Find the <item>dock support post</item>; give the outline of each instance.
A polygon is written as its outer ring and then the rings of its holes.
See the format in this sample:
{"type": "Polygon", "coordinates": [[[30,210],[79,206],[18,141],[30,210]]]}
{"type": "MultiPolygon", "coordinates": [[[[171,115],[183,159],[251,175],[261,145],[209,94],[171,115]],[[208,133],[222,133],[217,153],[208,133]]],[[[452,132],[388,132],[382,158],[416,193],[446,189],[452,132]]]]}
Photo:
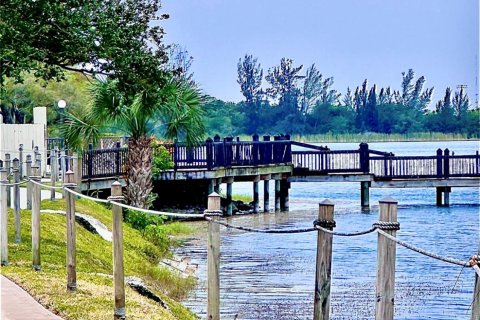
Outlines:
{"type": "Polygon", "coordinates": [[[289,211],[289,183],[287,179],[282,179],[280,185],[280,202],[281,211],[289,211]]]}
{"type": "Polygon", "coordinates": [[[216,179],[210,179],[209,181],[208,190],[208,194],[210,194],[214,192],[214,190],[216,183],[216,179]]]}
{"type": "Polygon", "coordinates": [[[444,187],[443,192],[444,200],[443,198],[444,202],[443,200],[444,204],[444,206],[448,207],[450,203],[449,198],[450,200],[450,197],[451,187],[444,187]]]}
{"type": "Polygon", "coordinates": [[[14,205],[15,230],[15,240],[16,244],[21,242],[21,227],[20,204],[20,187],[18,183],[20,182],[20,173],[19,168],[20,164],[19,160],[16,157],[13,161],[13,170],[14,182],[17,183],[13,188],[14,192],[14,199],[13,197],[14,205]]]}
{"type": "Polygon", "coordinates": [[[19,162],[20,164],[19,169],[20,179],[23,179],[24,175],[23,174],[23,167],[24,163],[23,158],[23,153],[24,147],[23,149],[23,144],[20,144],[19,147],[19,162]]]}
{"type": "Polygon", "coordinates": [[[259,209],[259,186],[260,176],[256,176],[254,179],[253,184],[253,211],[254,213],[258,213],[259,209]]]}
{"type": "MultiPolygon", "coordinates": [[[[113,223],[112,233],[113,239],[113,265],[114,287],[114,298],[115,302],[114,313],[114,320],[126,319],[125,302],[124,271],[123,256],[123,225],[122,208],[115,204],[112,205],[113,223]]],[[[111,195],[108,199],[115,202],[121,202],[125,199],[122,195],[122,185],[117,181],[111,185],[111,195]]]]}
{"type": "Polygon", "coordinates": [[[7,176],[7,171],[5,167],[0,168],[0,215],[1,213],[0,220],[1,224],[0,225],[0,230],[1,236],[0,234],[1,246],[1,265],[3,266],[8,265],[8,218],[7,195],[7,186],[3,184],[8,183],[7,176]]]}
{"type": "Polygon", "coordinates": [[[221,216],[220,197],[217,193],[211,193],[208,198],[208,209],[204,212],[206,217],[210,219],[208,223],[208,237],[207,260],[207,272],[208,276],[207,279],[208,283],[207,292],[208,301],[207,310],[207,319],[212,320],[220,320],[220,293],[219,295],[220,283],[219,273],[220,267],[220,228],[219,224],[214,222],[216,220],[221,216]]]}
{"type": "Polygon", "coordinates": [[[361,207],[364,208],[368,208],[369,206],[369,194],[370,182],[368,181],[362,181],[361,184],[361,207]]]}
{"type": "MultiPolygon", "coordinates": [[[[314,320],[329,320],[330,302],[331,272],[332,270],[332,235],[321,230],[318,230],[316,268],[314,304],[314,320]]],[[[334,223],[334,204],[328,200],[324,200],[319,205],[318,219],[317,222],[319,226],[333,231],[334,223]]]]}
{"type": "MultiPolygon", "coordinates": [[[[30,210],[32,209],[31,196],[32,198],[32,185],[31,183],[27,183],[27,196],[26,201],[27,199],[26,206],[27,204],[27,209],[30,210]]],[[[26,158],[26,176],[28,177],[32,176],[32,160],[31,155],[27,155],[26,158]]],[[[35,176],[39,176],[39,174],[35,174],[35,176]]]]}
{"type": "Polygon", "coordinates": [[[281,211],[280,210],[280,201],[281,181],[280,179],[276,179],[275,182],[275,212],[281,211]]]}
{"type": "Polygon", "coordinates": [[[269,212],[270,209],[269,204],[269,196],[270,198],[269,185],[270,177],[266,177],[264,181],[264,212],[269,212]]]}
{"type": "MultiPolygon", "coordinates": [[[[376,294],[376,307],[375,320],[393,320],[394,312],[394,299],[395,275],[396,243],[380,234],[378,234],[377,265],[376,294]]],[[[398,202],[395,200],[390,198],[386,198],[379,201],[380,209],[380,222],[397,222],[397,210],[398,202]]],[[[394,237],[396,236],[396,230],[382,230],[394,237]]]]}
{"type": "Polygon", "coordinates": [[[227,180],[227,215],[232,217],[233,213],[232,192],[232,188],[234,179],[233,177],[228,177],[227,180]]]}
{"type": "MultiPolygon", "coordinates": [[[[75,291],[77,287],[76,278],[76,241],[75,218],[75,202],[76,196],[69,192],[65,191],[66,202],[67,206],[66,217],[67,223],[66,227],[67,239],[67,289],[69,291],[75,291]]],[[[65,173],[65,177],[64,187],[70,189],[74,191],[77,186],[75,182],[74,172],[70,170],[65,173]]]]}
{"type": "Polygon", "coordinates": [[[436,187],[436,206],[442,206],[442,197],[443,187],[436,187]]]}

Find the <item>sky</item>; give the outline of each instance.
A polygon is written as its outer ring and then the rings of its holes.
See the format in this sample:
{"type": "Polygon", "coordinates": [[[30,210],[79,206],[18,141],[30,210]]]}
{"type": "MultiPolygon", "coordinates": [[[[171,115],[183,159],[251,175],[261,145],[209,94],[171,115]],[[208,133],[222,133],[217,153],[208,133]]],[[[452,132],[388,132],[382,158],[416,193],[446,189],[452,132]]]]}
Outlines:
{"type": "Polygon", "coordinates": [[[279,64],[282,57],[294,59],[294,65],[304,65],[303,71],[314,62],[324,76],[335,78],[334,88],[344,94],[347,87],[354,88],[368,78],[370,84],[400,89],[403,72],[413,67],[417,77],[424,75],[426,79],[426,87],[435,87],[434,100],[441,99],[447,86],[456,89],[458,85],[467,85],[470,99],[474,103],[479,90],[476,78],[478,73],[479,35],[479,0],[299,0],[295,1],[277,0],[162,0],[162,13],[170,13],[170,18],[162,23],[167,34],[165,38],[167,43],[176,43],[185,48],[194,59],[192,67],[196,80],[207,94],[228,101],[240,102],[243,98],[237,80],[237,61],[247,53],[257,57],[266,75],[268,69],[279,64]]]}

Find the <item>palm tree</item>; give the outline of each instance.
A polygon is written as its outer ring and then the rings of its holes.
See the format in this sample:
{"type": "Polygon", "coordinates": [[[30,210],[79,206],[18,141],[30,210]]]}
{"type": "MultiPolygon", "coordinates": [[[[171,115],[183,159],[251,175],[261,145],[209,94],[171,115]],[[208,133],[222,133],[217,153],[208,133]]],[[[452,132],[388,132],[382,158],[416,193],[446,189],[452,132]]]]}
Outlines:
{"type": "Polygon", "coordinates": [[[130,99],[120,94],[117,81],[101,80],[95,80],[91,86],[92,104],[83,114],[68,114],[67,119],[63,128],[63,133],[68,145],[74,149],[84,149],[88,143],[97,144],[103,133],[108,130],[119,131],[129,136],[126,177],[127,185],[125,195],[127,200],[131,205],[143,208],[148,206],[148,200],[152,187],[152,151],[151,144],[154,133],[160,131],[165,138],[182,140],[188,145],[194,145],[200,142],[204,134],[204,128],[200,106],[202,99],[199,89],[186,83],[176,81],[172,79],[159,89],[140,92],[130,99]]]}

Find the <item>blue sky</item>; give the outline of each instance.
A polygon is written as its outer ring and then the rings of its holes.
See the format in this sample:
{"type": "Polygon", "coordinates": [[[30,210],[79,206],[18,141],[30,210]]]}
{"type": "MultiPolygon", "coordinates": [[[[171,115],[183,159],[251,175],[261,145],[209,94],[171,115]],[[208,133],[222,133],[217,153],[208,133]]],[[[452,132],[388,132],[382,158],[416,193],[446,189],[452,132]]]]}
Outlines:
{"type": "Polygon", "coordinates": [[[266,74],[267,69],[279,63],[282,57],[292,58],[296,65],[303,64],[305,69],[313,63],[326,76],[333,76],[335,80],[334,87],[343,94],[349,86],[354,88],[367,78],[370,83],[399,89],[401,82],[401,73],[412,67],[418,76],[423,75],[427,78],[426,86],[435,86],[435,99],[440,99],[448,85],[455,89],[458,84],[466,84],[471,101],[475,102],[476,86],[476,59],[479,49],[479,15],[478,0],[305,0],[301,1],[265,0],[163,0],[163,12],[170,14],[170,19],[163,22],[167,35],[165,40],[169,43],[177,43],[185,47],[194,58],[192,71],[206,93],[227,101],[241,101],[242,97],[236,79],[236,66],[239,58],[248,53],[257,57],[266,74]]]}

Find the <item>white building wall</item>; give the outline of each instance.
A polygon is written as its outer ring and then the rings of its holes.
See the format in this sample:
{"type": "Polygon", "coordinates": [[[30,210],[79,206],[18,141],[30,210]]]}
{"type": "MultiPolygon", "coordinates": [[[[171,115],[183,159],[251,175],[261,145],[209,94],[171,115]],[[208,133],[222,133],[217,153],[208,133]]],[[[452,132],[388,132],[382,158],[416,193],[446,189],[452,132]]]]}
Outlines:
{"type": "MultiPolygon", "coordinates": [[[[34,108],[34,124],[6,124],[0,123],[0,160],[5,161],[5,153],[9,153],[12,160],[15,158],[19,158],[19,148],[20,144],[23,144],[23,159],[26,160],[27,153],[28,154],[32,155],[32,161],[34,157],[33,149],[37,145],[42,155],[42,175],[46,170],[46,139],[46,131],[47,127],[46,120],[46,107],[34,108]]],[[[26,172],[25,165],[24,163],[24,172],[26,172]]]]}

